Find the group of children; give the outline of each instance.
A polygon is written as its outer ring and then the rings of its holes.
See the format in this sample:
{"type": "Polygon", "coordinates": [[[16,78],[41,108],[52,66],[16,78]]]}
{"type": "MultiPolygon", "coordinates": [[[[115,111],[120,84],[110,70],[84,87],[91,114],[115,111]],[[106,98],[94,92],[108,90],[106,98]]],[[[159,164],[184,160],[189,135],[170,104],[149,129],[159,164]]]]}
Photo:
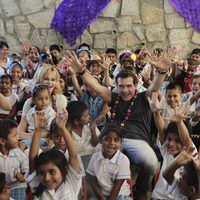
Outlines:
{"type": "MultiPolygon", "coordinates": [[[[62,53],[62,46],[52,45],[41,54],[40,49],[27,42],[24,43],[24,57],[19,56],[8,57],[9,45],[5,42],[0,40],[0,199],[13,199],[17,200],[28,199],[56,199],[70,200],[83,199],[98,200],[127,200],[137,198],[132,193],[133,187],[130,183],[132,176],[129,158],[120,150],[123,139],[118,126],[109,122],[111,108],[107,104],[93,89],[83,83],[80,78],[84,72],[78,73],[69,65],[62,53]]],[[[198,155],[200,122],[200,49],[194,49],[187,61],[174,60],[172,71],[167,72],[161,93],[153,93],[149,103],[157,129],[156,144],[160,151],[162,158],[159,177],[152,189],[151,200],[177,199],[176,200],[187,198],[191,200],[200,199],[200,155],[198,155]],[[189,133],[185,120],[192,127],[189,133]]],[[[155,68],[152,63],[145,62],[145,57],[149,55],[152,61],[162,54],[163,49],[156,49],[152,55],[146,50],[140,49],[134,52],[127,50],[119,53],[119,63],[117,59],[117,51],[113,48],[107,49],[103,55],[93,55],[89,45],[83,42],[76,51],[77,58],[95,78],[97,82],[117,92],[119,88],[116,87],[115,78],[120,70],[131,70],[137,79],[137,92],[144,92],[150,85],[155,72],[155,68]]]]}

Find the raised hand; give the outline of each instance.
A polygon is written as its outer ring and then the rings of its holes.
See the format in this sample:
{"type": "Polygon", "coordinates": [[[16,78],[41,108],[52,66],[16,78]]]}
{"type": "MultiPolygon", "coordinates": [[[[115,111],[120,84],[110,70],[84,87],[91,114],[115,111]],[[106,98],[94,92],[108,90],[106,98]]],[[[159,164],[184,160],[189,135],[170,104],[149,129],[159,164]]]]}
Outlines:
{"type": "Polygon", "coordinates": [[[74,70],[76,72],[81,72],[85,66],[85,65],[80,62],[77,57],[74,51],[66,51],[66,57],[65,55],[66,59],[66,65],[71,66],[74,70]]]}
{"type": "Polygon", "coordinates": [[[61,128],[61,129],[66,127],[66,125],[68,118],[68,114],[67,110],[64,109],[62,112],[56,114],[56,123],[59,128],[61,128]]]}
{"type": "Polygon", "coordinates": [[[162,53],[158,54],[157,52],[154,53],[151,58],[150,63],[156,67],[157,69],[163,72],[167,71],[172,65],[173,63],[173,57],[176,51],[176,49],[174,48],[166,48],[168,49],[164,49],[162,53]]]}
{"type": "Polygon", "coordinates": [[[100,63],[100,64],[104,70],[109,70],[111,62],[110,58],[105,55],[103,57],[103,64],[100,63]]]}
{"type": "Polygon", "coordinates": [[[50,48],[49,47],[45,47],[45,51],[46,55],[50,56],[51,55],[50,50],[50,48]]]}
{"type": "Polygon", "coordinates": [[[29,51],[31,47],[30,41],[29,40],[25,40],[27,41],[24,41],[22,45],[23,45],[23,49],[25,53],[29,53],[29,51]]]}
{"type": "Polygon", "coordinates": [[[96,127],[96,124],[92,121],[90,121],[90,127],[91,131],[95,131],[96,127]]]}
{"type": "Polygon", "coordinates": [[[47,121],[46,120],[46,116],[44,111],[36,111],[33,115],[34,119],[34,123],[35,129],[44,129],[46,126],[47,121]]]}
{"type": "Polygon", "coordinates": [[[153,92],[150,100],[150,97],[148,97],[149,104],[152,112],[158,112],[164,109],[160,107],[162,106],[161,105],[158,99],[158,93],[157,92],[153,92]]]}

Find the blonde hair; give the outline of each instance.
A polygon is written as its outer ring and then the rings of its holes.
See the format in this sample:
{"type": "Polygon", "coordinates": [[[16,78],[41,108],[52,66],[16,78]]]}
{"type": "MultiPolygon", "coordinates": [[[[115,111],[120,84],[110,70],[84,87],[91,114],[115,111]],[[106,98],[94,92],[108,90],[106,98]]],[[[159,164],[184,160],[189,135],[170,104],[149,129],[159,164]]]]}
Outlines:
{"type": "Polygon", "coordinates": [[[43,64],[36,72],[34,75],[34,76],[32,80],[33,84],[35,85],[39,83],[42,83],[44,76],[50,73],[55,73],[56,77],[55,76],[56,81],[55,88],[54,90],[55,94],[62,94],[62,90],[61,90],[59,81],[60,79],[60,75],[57,69],[53,66],[49,64],[43,64]]]}

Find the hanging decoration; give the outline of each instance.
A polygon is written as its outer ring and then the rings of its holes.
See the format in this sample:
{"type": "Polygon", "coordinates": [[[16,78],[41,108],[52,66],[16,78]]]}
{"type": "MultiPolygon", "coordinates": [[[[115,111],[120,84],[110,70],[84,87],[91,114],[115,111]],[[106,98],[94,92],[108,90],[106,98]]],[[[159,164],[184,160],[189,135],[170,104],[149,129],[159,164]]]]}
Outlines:
{"type": "Polygon", "coordinates": [[[179,14],[183,16],[186,21],[192,25],[194,29],[198,32],[200,32],[200,0],[169,0],[169,1],[171,4],[179,14]]]}
{"type": "Polygon", "coordinates": [[[52,21],[51,26],[52,29],[56,29],[66,40],[69,45],[72,46],[76,43],[76,39],[77,39],[81,36],[84,31],[99,15],[105,8],[109,3],[112,0],[63,0],[55,12],[55,14],[52,21]]]}

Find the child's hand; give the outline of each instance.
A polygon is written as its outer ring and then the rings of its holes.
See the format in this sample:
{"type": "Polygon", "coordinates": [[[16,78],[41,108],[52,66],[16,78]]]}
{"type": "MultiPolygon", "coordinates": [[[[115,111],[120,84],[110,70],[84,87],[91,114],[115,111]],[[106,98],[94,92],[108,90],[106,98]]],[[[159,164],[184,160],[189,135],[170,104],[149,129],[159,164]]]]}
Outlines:
{"type": "Polygon", "coordinates": [[[193,150],[194,152],[194,147],[189,147],[187,150],[186,147],[183,147],[182,151],[180,153],[176,158],[175,161],[178,166],[182,166],[185,165],[191,161],[192,161],[193,157],[192,156],[193,150]]]}
{"type": "Polygon", "coordinates": [[[192,160],[194,164],[196,170],[199,175],[200,173],[200,150],[199,148],[198,156],[199,157],[195,158],[196,155],[193,156],[192,160]]]}
{"type": "Polygon", "coordinates": [[[101,67],[105,70],[109,70],[111,62],[110,58],[105,55],[103,57],[103,64],[100,63],[101,67]]]}
{"type": "Polygon", "coordinates": [[[63,112],[59,113],[56,114],[56,123],[59,128],[61,128],[61,129],[66,127],[66,125],[68,118],[68,114],[67,110],[64,109],[63,112]]]}
{"type": "Polygon", "coordinates": [[[50,56],[51,55],[49,47],[45,47],[45,52],[47,56],[50,56]]]}
{"type": "Polygon", "coordinates": [[[29,51],[31,47],[30,41],[28,40],[27,40],[23,42],[23,49],[25,53],[29,53],[29,51]]]}
{"type": "Polygon", "coordinates": [[[150,100],[150,97],[148,97],[149,104],[152,112],[158,112],[164,109],[160,107],[162,106],[161,105],[158,99],[158,93],[157,92],[153,92],[150,100]]]}
{"type": "Polygon", "coordinates": [[[183,71],[187,72],[188,68],[188,62],[189,61],[185,60],[183,62],[183,71]]]}
{"type": "Polygon", "coordinates": [[[25,182],[25,179],[23,174],[19,172],[15,174],[16,179],[20,182],[23,183],[21,182],[25,182]]]}
{"type": "Polygon", "coordinates": [[[33,115],[34,119],[34,123],[35,129],[44,129],[46,125],[46,116],[44,111],[36,111],[33,115]]]}
{"type": "Polygon", "coordinates": [[[105,119],[105,115],[101,114],[95,119],[95,123],[98,125],[99,125],[103,122],[104,122],[106,118],[105,119]]]}
{"type": "Polygon", "coordinates": [[[96,124],[92,121],[90,121],[90,127],[91,131],[95,131],[96,129],[96,124]]]}

